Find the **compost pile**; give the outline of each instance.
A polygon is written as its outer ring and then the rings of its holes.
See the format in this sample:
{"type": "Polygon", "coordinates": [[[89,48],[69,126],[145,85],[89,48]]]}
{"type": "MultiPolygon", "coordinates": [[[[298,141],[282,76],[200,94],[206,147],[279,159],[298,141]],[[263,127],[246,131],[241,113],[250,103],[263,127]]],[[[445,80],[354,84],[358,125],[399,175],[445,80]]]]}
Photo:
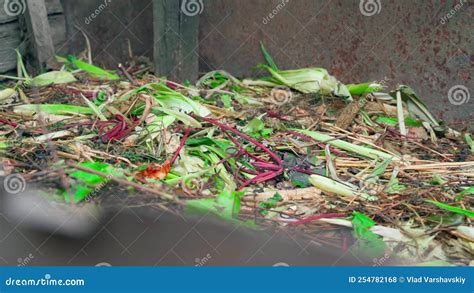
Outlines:
{"type": "MultiPolygon", "coordinates": [[[[127,194],[123,204],[181,210],[187,213],[213,214],[223,221],[256,229],[271,225],[302,232],[316,242],[373,258],[375,266],[390,258],[398,258],[425,265],[469,265],[474,253],[473,207],[474,179],[474,144],[468,132],[454,130],[434,118],[414,91],[407,85],[388,90],[382,82],[344,85],[319,67],[280,71],[263,47],[267,65],[260,66],[269,76],[265,78],[240,80],[223,71],[214,71],[205,75],[195,84],[181,84],[146,73],[144,66],[134,62],[117,74],[72,57],[60,59],[65,64],[61,69],[30,78],[19,61],[19,75],[14,82],[5,83],[0,91],[0,142],[2,173],[5,189],[13,179],[42,185],[43,195],[60,204],[100,203],[107,192],[127,194]]],[[[19,192],[10,185],[9,192],[19,192]]]]}

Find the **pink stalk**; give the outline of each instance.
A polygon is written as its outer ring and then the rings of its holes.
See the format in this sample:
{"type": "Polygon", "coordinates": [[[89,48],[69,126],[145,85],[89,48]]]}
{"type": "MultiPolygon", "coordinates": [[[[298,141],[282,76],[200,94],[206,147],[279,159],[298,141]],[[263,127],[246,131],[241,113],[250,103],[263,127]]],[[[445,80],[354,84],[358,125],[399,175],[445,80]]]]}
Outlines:
{"type": "Polygon", "coordinates": [[[329,214],[325,214],[315,215],[302,219],[299,220],[295,222],[291,222],[290,225],[299,225],[303,224],[317,220],[325,218],[336,218],[347,217],[347,215],[345,214],[335,214],[331,213],[329,214]]]}
{"type": "Polygon", "coordinates": [[[192,129],[186,129],[185,133],[182,139],[181,140],[180,144],[173,156],[170,162],[170,165],[171,167],[176,160],[180,152],[184,146],[186,141],[190,134],[191,130],[192,129]]]}
{"type": "Polygon", "coordinates": [[[18,127],[19,125],[17,123],[9,121],[10,120],[2,119],[0,117],[0,123],[9,125],[13,127],[18,127]]]}
{"type": "Polygon", "coordinates": [[[242,133],[237,130],[214,119],[203,117],[193,114],[191,114],[192,117],[205,121],[218,126],[223,129],[230,131],[236,135],[241,137],[245,139],[261,149],[265,152],[276,161],[278,165],[282,166],[283,162],[280,157],[279,157],[273,152],[262,144],[256,140],[247,135],[242,133]]]}
{"type": "Polygon", "coordinates": [[[266,162],[266,161],[249,152],[233,137],[226,132],[224,130],[224,132],[226,135],[234,144],[241,152],[247,155],[257,161],[266,162]]]}
{"type": "Polygon", "coordinates": [[[282,167],[271,163],[265,162],[255,162],[253,165],[257,168],[271,170],[277,171],[281,169],[282,167]]]}
{"type": "Polygon", "coordinates": [[[283,171],[283,169],[282,169],[278,171],[272,171],[261,173],[258,175],[244,182],[237,190],[238,191],[242,190],[242,189],[251,184],[264,182],[280,175],[283,171]]]}

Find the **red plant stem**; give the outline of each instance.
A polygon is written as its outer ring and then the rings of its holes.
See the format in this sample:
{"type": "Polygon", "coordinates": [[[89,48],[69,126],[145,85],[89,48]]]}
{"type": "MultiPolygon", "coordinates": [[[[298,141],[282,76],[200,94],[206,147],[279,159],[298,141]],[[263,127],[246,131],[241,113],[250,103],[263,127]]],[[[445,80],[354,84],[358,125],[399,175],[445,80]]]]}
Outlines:
{"type": "Polygon", "coordinates": [[[281,169],[282,167],[277,165],[266,162],[255,162],[253,165],[257,168],[271,170],[277,171],[281,169]]]}
{"type": "Polygon", "coordinates": [[[251,184],[256,183],[260,183],[271,179],[280,175],[283,171],[283,169],[282,169],[278,171],[272,171],[261,173],[258,175],[244,182],[237,190],[238,191],[242,190],[242,189],[251,184]]]}
{"type": "Polygon", "coordinates": [[[231,154],[228,156],[222,159],[218,162],[215,164],[218,165],[228,161],[229,160],[235,157],[238,157],[242,155],[242,153],[243,152],[239,151],[238,152],[231,154]]]}
{"type": "Polygon", "coordinates": [[[253,175],[258,175],[259,173],[255,171],[242,167],[243,168],[238,169],[242,172],[253,175]]]}
{"type": "Polygon", "coordinates": [[[205,121],[218,126],[222,129],[224,129],[230,131],[236,135],[241,137],[245,139],[261,149],[277,162],[278,165],[281,166],[283,165],[283,162],[280,157],[273,152],[262,144],[256,140],[247,135],[242,133],[235,129],[218,121],[214,119],[202,117],[194,114],[191,114],[192,117],[195,118],[205,121]]]}
{"type": "Polygon", "coordinates": [[[337,214],[331,213],[329,214],[325,214],[315,215],[302,219],[299,220],[295,222],[291,222],[290,225],[299,225],[303,224],[317,220],[325,218],[336,218],[347,217],[347,215],[345,214],[337,214]]]}
{"type": "Polygon", "coordinates": [[[249,152],[233,137],[226,132],[224,130],[224,132],[226,135],[234,144],[240,151],[257,161],[267,162],[264,160],[249,152]]]}
{"type": "Polygon", "coordinates": [[[185,133],[181,141],[179,146],[175,152],[170,162],[170,166],[172,166],[176,160],[180,152],[184,146],[187,139],[188,138],[191,131],[191,129],[186,129],[185,133]]]}
{"type": "Polygon", "coordinates": [[[282,121],[290,121],[290,119],[289,118],[282,115],[276,112],[268,110],[267,112],[266,110],[266,112],[268,116],[268,117],[272,118],[276,118],[282,121]]]}
{"type": "Polygon", "coordinates": [[[14,122],[8,121],[10,120],[2,119],[0,117],[0,123],[9,125],[13,127],[17,127],[20,125],[14,122]]]}

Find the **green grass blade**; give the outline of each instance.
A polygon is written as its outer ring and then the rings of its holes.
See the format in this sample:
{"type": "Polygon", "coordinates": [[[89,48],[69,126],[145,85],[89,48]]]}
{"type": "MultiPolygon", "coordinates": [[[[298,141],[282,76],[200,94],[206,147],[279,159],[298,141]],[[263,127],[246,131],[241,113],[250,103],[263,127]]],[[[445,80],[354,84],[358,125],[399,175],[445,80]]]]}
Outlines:
{"type": "Polygon", "coordinates": [[[263,43],[264,42],[260,42],[260,47],[263,55],[268,65],[274,70],[278,70],[278,68],[272,57],[266,49],[263,43]]]}
{"type": "Polygon", "coordinates": [[[455,207],[442,203],[432,200],[427,200],[425,201],[435,205],[442,209],[444,209],[455,213],[462,214],[469,217],[473,218],[474,216],[474,211],[465,210],[457,207],[455,207]]]}

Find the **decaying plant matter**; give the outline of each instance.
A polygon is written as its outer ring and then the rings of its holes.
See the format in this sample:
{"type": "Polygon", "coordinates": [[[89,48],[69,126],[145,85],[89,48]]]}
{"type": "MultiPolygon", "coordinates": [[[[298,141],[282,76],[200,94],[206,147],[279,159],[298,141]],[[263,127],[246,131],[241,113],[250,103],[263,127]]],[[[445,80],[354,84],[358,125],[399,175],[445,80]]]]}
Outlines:
{"type": "Polygon", "coordinates": [[[375,83],[344,85],[322,69],[279,70],[269,54],[264,50],[268,66],[261,67],[269,72],[269,78],[240,80],[223,71],[210,72],[195,84],[181,84],[145,73],[135,64],[120,69],[128,73],[123,77],[72,57],[59,59],[66,64],[62,71],[54,71],[32,78],[21,67],[14,83],[5,83],[0,93],[0,141],[2,177],[21,176],[28,182],[41,183],[45,196],[59,203],[81,205],[84,201],[102,202],[106,193],[128,194],[126,204],[133,206],[156,206],[193,213],[211,213],[225,221],[255,229],[271,224],[302,231],[314,241],[375,258],[388,254],[395,258],[408,259],[417,263],[444,265],[468,265],[474,254],[473,206],[474,180],[474,145],[470,133],[454,130],[436,120],[411,88],[403,85],[391,90],[375,83]]]}

